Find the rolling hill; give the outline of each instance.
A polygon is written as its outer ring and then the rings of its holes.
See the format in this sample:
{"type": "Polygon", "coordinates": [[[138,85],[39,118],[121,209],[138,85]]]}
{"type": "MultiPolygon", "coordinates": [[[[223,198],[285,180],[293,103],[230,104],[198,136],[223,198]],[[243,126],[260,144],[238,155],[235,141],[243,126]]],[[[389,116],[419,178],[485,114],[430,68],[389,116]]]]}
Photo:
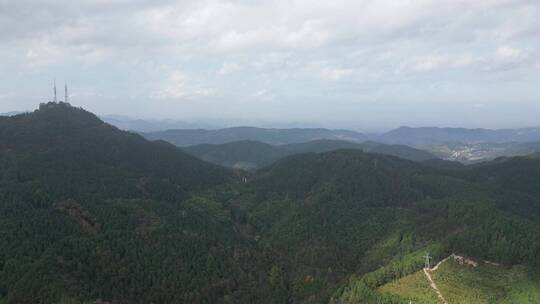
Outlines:
{"type": "Polygon", "coordinates": [[[244,141],[227,143],[218,145],[206,144],[181,148],[186,152],[203,160],[224,166],[249,170],[257,169],[268,165],[286,156],[312,152],[319,153],[342,149],[352,149],[381,154],[391,155],[415,161],[424,161],[438,158],[427,152],[406,146],[398,145],[388,145],[371,142],[365,142],[361,144],[351,142],[334,140],[317,140],[304,143],[292,144],[276,146],[254,141],[244,141]]]}
{"type": "MultiPolygon", "coordinates": [[[[248,147],[248,142],[257,142],[277,146],[282,146],[314,142],[329,140],[334,141],[347,141],[357,144],[367,144],[362,150],[374,152],[371,148],[375,145],[382,149],[381,153],[394,155],[414,160],[425,159],[426,155],[417,159],[420,152],[411,149],[416,149],[446,160],[457,161],[468,164],[491,160],[498,157],[526,155],[540,150],[540,132],[538,128],[509,129],[492,130],[488,129],[477,129],[422,127],[418,128],[402,127],[380,134],[371,134],[365,135],[357,132],[345,130],[311,129],[270,129],[247,127],[230,128],[214,130],[192,129],[184,129],[150,132],[141,134],[151,140],[163,140],[181,147],[202,146],[193,149],[194,155],[215,163],[234,167],[236,162],[240,168],[257,168],[273,162],[264,158],[263,151],[267,151],[268,155],[281,154],[289,155],[293,153],[276,151],[255,143],[250,143],[259,147],[248,147]],[[245,159],[234,157],[230,159],[225,155],[227,150],[238,156],[242,155],[233,146],[243,147],[256,154],[251,156],[245,155],[245,159]],[[217,152],[220,148],[225,152],[217,152]],[[383,145],[392,145],[392,148],[383,145]],[[405,146],[412,147],[408,150],[405,146]]],[[[353,145],[341,145],[345,148],[359,148],[353,145]]],[[[311,150],[305,148],[298,151],[311,152],[311,150]]],[[[318,152],[315,146],[312,152],[318,152]]]]}

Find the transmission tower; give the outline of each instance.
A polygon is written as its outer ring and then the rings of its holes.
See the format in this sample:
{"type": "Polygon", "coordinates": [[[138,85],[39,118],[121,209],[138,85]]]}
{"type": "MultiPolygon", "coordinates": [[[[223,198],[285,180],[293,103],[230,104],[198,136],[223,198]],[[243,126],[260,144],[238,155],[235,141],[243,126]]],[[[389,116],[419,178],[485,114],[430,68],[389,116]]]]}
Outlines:
{"type": "Polygon", "coordinates": [[[425,258],[425,268],[430,269],[430,261],[434,258],[430,256],[428,252],[425,256],[422,257],[425,258]]]}

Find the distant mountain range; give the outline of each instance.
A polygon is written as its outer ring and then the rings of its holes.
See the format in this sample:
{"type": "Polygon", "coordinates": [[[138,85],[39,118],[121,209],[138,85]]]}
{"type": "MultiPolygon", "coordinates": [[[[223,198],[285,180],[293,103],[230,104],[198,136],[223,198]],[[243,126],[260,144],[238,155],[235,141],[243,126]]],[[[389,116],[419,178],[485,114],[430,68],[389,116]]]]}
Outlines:
{"type": "Polygon", "coordinates": [[[432,144],[457,143],[473,144],[480,143],[497,143],[520,142],[527,142],[540,141],[540,127],[534,128],[510,129],[499,129],[497,130],[483,129],[448,128],[428,127],[411,128],[410,127],[401,127],[380,135],[376,137],[377,141],[387,143],[413,145],[414,146],[432,144]]]}
{"type": "Polygon", "coordinates": [[[368,136],[358,132],[347,130],[332,130],[320,128],[304,128],[280,129],[249,127],[235,127],[215,130],[195,129],[183,129],[152,132],[143,134],[147,139],[154,140],[158,139],[167,141],[178,146],[189,146],[203,144],[222,144],[231,142],[248,140],[261,142],[274,145],[281,145],[305,142],[324,139],[337,140],[344,140],[354,142],[362,142],[368,140],[368,136]]]}
{"type": "MultiPolygon", "coordinates": [[[[277,128],[239,127],[221,128],[225,125],[234,125],[234,121],[212,121],[208,120],[194,121],[184,121],[172,119],[143,119],[120,115],[103,115],[99,117],[104,121],[121,129],[142,133],[147,139],[161,139],[172,143],[178,146],[189,146],[203,144],[221,144],[236,141],[251,140],[276,145],[298,143],[323,139],[338,140],[345,140],[353,142],[363,142],[368,140],[382,143],[414,146],[433,145],[454,143],[467,144],[494,143],[518,143],[540,142],[540,127],[509,129],[502,129],[430,127],[410,127],[404,126],[386,132],[369,134],[345,129],[334,130],[322,128],[277,128]]],[[[29,111],[12,111],[0,113],[0,116],[11,116],[24,113],[29,111]]]]}
{"type": "Polygon", "coordinates": [[[403,145],[389,145],[372,142],[356,143],[345,141],[323,139],[302,143],[282,145],[277,146],[255,141],[241,141],[222,144],[205,144],[181,148],[186,152],[203,160],[224,166],[249,170],[256,169],[270,164],[280,159],[291,155],[314,152],[318,153],[331,151],[341,149],[361,150],[366,152],[391,155],[414,161],[424,161],[437,158],[434,154],[403,145]]]}
{"type": "Polygon", "coordinates": [[[215,118],[205,119],[204,118],[198,119],[192,118],[183,120],[175,119],[141,118],[123,115],[101,115],[100,118],[104,121],[117,127],[124,130],[139,132],[153,132],[166,130],[183,129],[218,129],[239,126],[255,126],[263,128],[280,128],[284,129],[295,128],[317,128],[317,125],[308,124],[296,122],[283,123],[269,122],[263,122],[256,120],[232,119],[219,119],[215,118]]]}
{"type": "MultiPolygon", "coordinates": [[[[105,115],[100,117],[104,121],[123,130],[128,130],[141,133],[145,138],[152,140],[163,140],[180,147],[210,144],[217,145],[246,141],[258,142],[262,144],[277,145],[285,145],[324,140],[343,141],[359,144],[368,141],[401,146],[407,145],[418,150],[423,150],[441,159],[457,161],[467,164],[489,160],[504,156],[515,156],[526,155],[540,150],[540,127],[513,129],[480,129],[428,127],[401,127],[381,134],[367,134],[350,130],[335,130],[320,128],[278,128],[236,127],[219,129],[219,126],[230,125],[232,121],[182,121],[170,119],[140,119],[119,115],[105,115]]],[[[234,157],[217,157],[218,161],[212,161],[224,165],[230,165],[232,161],[239,166],[247,168],[255,165],[256,169],[262,164],[272,163],[269,159],[261,162],[257,161],[253,162],[253,158],[257,158],[257,149],[253,147],[247,148],[245,144],[236,143],[256,154],[247,158],[248,162],[234,157]]],[[[199,157],[203,154],[210,162],[217,152],[204,151],[199,157]]],[[[284,155],[295,154],[286,152],[267,151],[266,156],[275,154],[284,155]]],[[[14,111],[0,114],[0,116],[12,116],[24,111],[14,111]]],[[[258,152],[269,150],[258,146],[258,152]]],[[[219,148],[229,150],[231,146],[227,145],[219,148]]],[[[416,159],[416,151],[412,157],[404,157],[408,159],[416,159]]],[[[205,147],[193,148],[197,152],[205,147]]],[[[403,157],[403,150],[396,155],[403,157]]],[[[311,150],[300,150],[307,152],[311,150]]]]}
{"type": "Polygon", "coordinates": [[[0,116],[12,116],[20,114],[25,113],[25,111],[9,111],[11,112],[6,112],[0,113],[0,116]]]}
{"type": "MultiPolygon", "coordinates": [[[[276,148],[263,145],[285,145],[305,143],[313,141],[317,143],[322,140],[337,141],[349,141],[347,148],[371,151],[364,146],[355,145],[370,141],[372,146],[376,141],[379,148],[386,150],[390,148],[381,144],[398,145],[400,151],[395,151],[397,145],[391,149],[392,153],[380,152],[414,160],[424,160],[426,155],[419,157],[418,150],[424,150],[429,154],[438,158],[466,163],[471,163],[488,160],[503,156],[516,156],[529,154],[540,150],[540,128],[506,129],[497,130],[453,128],[423,127],[418,128],[402,127],[380,134],[364,134],[359,132],[347,130],[334,130],[319,128],[272,129],[268,128],[245,127],[230,128],[213,130],[199,129],[179,129],[142,133],[145,138],[152,140],[164,140],[180,147],[203,145],[224,145],[222,146],[203,146],[185,150],[191,153],[209,161],[229,166],[239,166],[245,168],[257,168],[285,155],[296,154],[290,150],[297,148],[304,152],[318,152],[318,149],[308,149],[296,147],[282,147],[276,152],[276,148]],[[404,145],[412,147],[405,151],[404,145]],[[225,158],[224,153],[233,153],[225,158]],[[265,154],[264,160],[260,155],[265,154]],[[239,149],[246,149],[240,153],[239,149]],[[412,154],[406,155],[414,150],[412,154]]],[[[344,143],[339,143],[337,147],[343,147],[344,143]]],[[[325,149],[329,151],[334,149],[325,149]]]]}
{"type": "Polygon", "coordinates": [[[99,117],[104,121],[121,129],[138,132],[152,132],[173,129],[192,129],[203,128],[214,129],[219,128],[221,124],[215,124],[208,122],[185,121],[170,119],[143,119],[119,115],[104,115],[99,117]]]}
{"type": "Polygon", "coordinates": [[[272,144],[286,144],[303,142],[322,139],[343,140],[355,142],[361,142],[369,140],[383,143],[409,145],[413,146],[439,144],[456,143],[470,144],[487,143],[533,142],[540,141],[540,127],[516,129],[500,129],[496,130],[486,129],[423,127],[414,128],[408,127],[402,127],[380,134],[364,134],[356,131],[346,130],[335,130],[320,128],[306,128],[278,129],[247,127],[235,127],[215,130],[197,129],[175,129],[145,133],[144,136],[150,139],[162,139],[173,143],[179,146],[187,146],[201,144],[220,144],[234,141],[251,140],[272,144]]]}

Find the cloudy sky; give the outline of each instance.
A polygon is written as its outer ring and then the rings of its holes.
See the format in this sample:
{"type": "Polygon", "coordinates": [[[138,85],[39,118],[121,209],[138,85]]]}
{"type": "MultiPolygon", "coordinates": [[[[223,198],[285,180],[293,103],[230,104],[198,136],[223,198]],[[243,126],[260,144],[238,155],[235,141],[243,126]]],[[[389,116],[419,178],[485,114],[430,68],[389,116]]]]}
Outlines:
{"type": "Polygon", "coordinates": [[[292,123],[371,130],[385,129],[403,125],[419,126],[512,127],[540,125],[540,0],[340,0],[324,1],[302,0],[238,0],[222,1],[192,0],[0,0],[0,112],[35,108],[40,102],[51,99],[51,85],[54,77],[61,86],[67,80],[72,94],[72,103],[98,113],[187,120],[214,119],[249,121],[255,123],[292,123]]]}

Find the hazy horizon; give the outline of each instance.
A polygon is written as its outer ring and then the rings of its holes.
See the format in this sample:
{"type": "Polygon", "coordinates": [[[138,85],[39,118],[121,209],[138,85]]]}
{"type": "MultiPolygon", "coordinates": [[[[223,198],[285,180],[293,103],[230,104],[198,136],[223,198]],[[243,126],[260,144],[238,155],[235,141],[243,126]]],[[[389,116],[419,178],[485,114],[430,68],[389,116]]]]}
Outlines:
{"type": "Polygon", "coordinates": [[[540,2],[531,0],[441,1],[362,1],[342,0],[315,4],[311,1],[145,1],[73,1],[27,0],[0,4],[0,69],[0,112],[35,109],[41,103],[52,99],[52,82],[56,79],[59,95],[62,100],[64,83],[68,82],[72,103],[100,115],[121,115],[138,118],[231,123],[238,122],[245,125],[313,127],[378,132],[404,126],[418,127],[425,126],[499,129],[539,126],[540,96],[537,88],[540,78],[540,2]]]}
{"type": "MultiPolygon", "coordinates": [[[[349,130],[367,134],[380,134],[403,127],[418,128],[444,128],[467,129],[480,129],[493,130],[516,129],[540,128],[540,125],[535,125],[521,126],[502,128],[476,127],[433,125],[419,125],[415,126],[407,125],[398,125],[387,128],[367,128],[363,129],[332,124],[288,121],[281,122],[216,118],[193,118],[189,119],[164,118],[160,118],[140,116],[132,116],[121,114],[107,114],[93,113],[107,122],[111,123],[116,120],[119,124],[130,122],[140,121],[147,124],[153,124],[152,131],[159,131],[175,129],[204,129],[211,130],[241,127],[272,128],[277,129],[308,128],[321,128],[335,130],[349,130]],[[154,126],[167,125],[174,126],[169,128],[165,127],[162,128],[154,126]]],[[[32,112],[40,106],[38,104],[35,109],[27,110],[17,110],[4,112],[0,112],[0,115],[14,115],[26,112],[32,112]]],[[[80,107],[76,103],[71,106],[80,107]]],[[[131,129],[134,131],[145,131],[143,130],[131,129]]]]}

